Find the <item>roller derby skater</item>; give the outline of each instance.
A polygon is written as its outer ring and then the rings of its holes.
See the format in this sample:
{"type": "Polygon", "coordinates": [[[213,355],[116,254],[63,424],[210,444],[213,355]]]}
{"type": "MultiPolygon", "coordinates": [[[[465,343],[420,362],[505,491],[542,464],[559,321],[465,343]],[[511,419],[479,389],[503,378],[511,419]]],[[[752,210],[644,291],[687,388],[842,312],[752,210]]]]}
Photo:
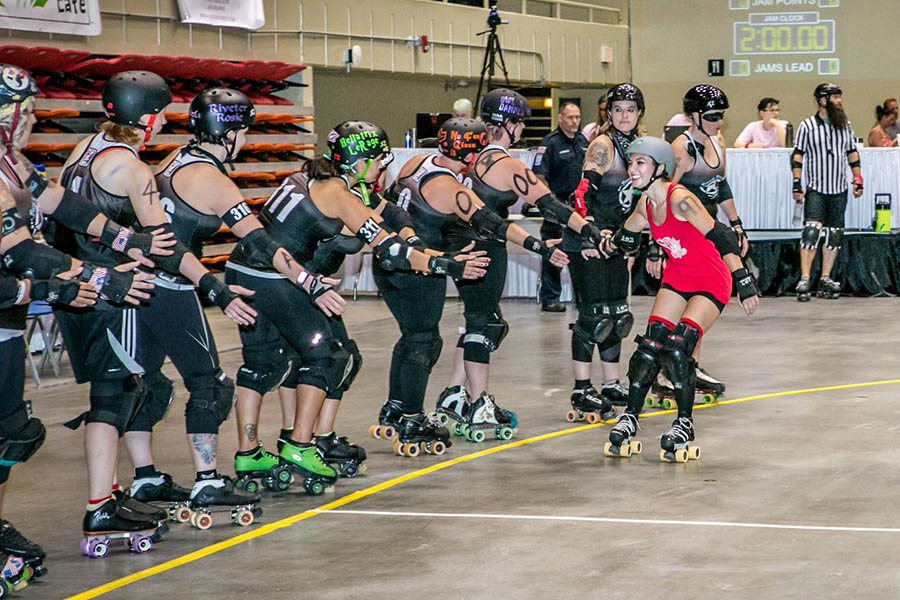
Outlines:
{"type": "Polygon", "coordinates": [[[801,278],[796,290],[798,300],[807,301],[810,296],[810,277],[812,265],[822,238],[822,269],[817,294],[819,298],[838,299],[842,286],[830,276],[843,240],[848,186],[852,185],[853,197],[860,198],[863,192],[863,180],[860,169],[860,157],[855,142],[855,134],[843,108],[841,87],[831,83],[821,83],[814,89],[817,112],[801,122],[797,129],[795,145],[791,157],[794,201],[804,203],[804,227],[801,233],[800,249],[801,261],[801,278]],[[852,179],[848,181],[847,174],[848,166],[852,173],[852,179]]]}
{"type": "Polygon", "coordinates": [[[668,462],[679,462],[699,458],[699,450],[693,447],[694,431],[692,416],[696,383],[696,364],[693,353],[704,332],[709,330],[729,301],[733,280],[743,311],[752,316],[758,305],[758,297],[753,280],[744,267],[739,255],[740,247],[733,231],[711,218],[695,195],[668,178],[675,168],[675,155],[670,145],[659,138],[639,137],[631,144],[626,154],[632,186],[642,194],[635,210],[622,227],[607,242],[605,252],[618,250],[631,254],[640,248],[642,230],[649,224],[652,238],[669,255],[662,276],[662,285],[655,299],[645,334],[637,338],[638,345],[629,362],[629,405],[610,432],[609,441],[604,447],[604,455],[626,457],[640,452],[641,445],[634,437],[638,429],[637,419],[643,408],[647,393],[661,368],[671,383],[677,406],[677,416],[670,430],[661,439],[660,460],[668,462]]]}
{"type": "MultiPolygon", "coordinates": [[[[628,305],[629,285],[628,261],[622,253],[604,256],[592,245],[586,245],[566,230],[562,243],[563,249],[567,252],[578,314],[576,322],[570,325],[573,370],[575,382],[571,398],[573,410],[566,414],[569,421],[576,415],[579,421],[585,411],[575,404],[596,397],[598,392],[591,382],[591,366],[595,349],[599,353],[604,383],[601,393],[602,402],[589,409],[589,422],[611,418],[610,410],[614,402],[621,406],[627,405],[627,393],[621,385],[619,365],[622,341],[630,333],[634,319],[628,305]]],[[[627,171],[625,156],[628,146],[642,128],[641,121],[645,108],[643,94],[635,85],[624,83],[612,87],[605,97],[607,120],[589,146],[585,154],[582,179],[574,193],[576,213],[591,220],[603,235],[609,235],[620,227],[634,209],[635,201],[627,171]]]]}

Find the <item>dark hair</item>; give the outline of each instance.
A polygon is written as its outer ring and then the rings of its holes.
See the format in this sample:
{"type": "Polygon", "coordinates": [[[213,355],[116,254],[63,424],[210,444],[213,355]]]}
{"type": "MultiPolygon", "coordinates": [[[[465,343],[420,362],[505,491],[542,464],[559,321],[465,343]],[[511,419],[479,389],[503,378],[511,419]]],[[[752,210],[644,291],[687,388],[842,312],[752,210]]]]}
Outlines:
{"type": "Polygon", "coordinates": [[[759,102],[757,108],[758,111],[765,111],[770,104],[776,104],[777,106],[781,102],[777,99],[769,97],[763,97],[759,102]]]}
{"type": "Polygon", "coordinates": [[[301,172],[307,174],[310,179],[317,180],[326,180],[340,175],[333,162],[324,156],[319,156],[306,161],[301,168],[301,172]]]}

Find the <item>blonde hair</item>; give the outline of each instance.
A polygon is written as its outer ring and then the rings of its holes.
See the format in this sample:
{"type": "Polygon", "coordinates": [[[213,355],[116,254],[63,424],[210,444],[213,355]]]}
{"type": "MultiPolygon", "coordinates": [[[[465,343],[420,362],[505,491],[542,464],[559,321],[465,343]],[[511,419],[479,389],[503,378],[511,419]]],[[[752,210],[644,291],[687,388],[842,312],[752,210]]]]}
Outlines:
{"type": "Polygon", "coordinates": [[[132,127],[117,124],[107,120],[100,125],[100,131],[104,134],[107,139],[133,146],[141,142],[141,138],[132,127]]]}
{"type": "Polygon", "coordinates": [[[29,110],[33,111],[34,105],[34,97],[29,97],[19,103],[11,103],[0,108],[0,126],[8,131],[13,143],[14,149],[21,149],[22,138],[29,121],[29,110]],[[18,104],[19,114],[15,129],[16,130],[10,131],[13,123],[13,118],[18,104]]]}

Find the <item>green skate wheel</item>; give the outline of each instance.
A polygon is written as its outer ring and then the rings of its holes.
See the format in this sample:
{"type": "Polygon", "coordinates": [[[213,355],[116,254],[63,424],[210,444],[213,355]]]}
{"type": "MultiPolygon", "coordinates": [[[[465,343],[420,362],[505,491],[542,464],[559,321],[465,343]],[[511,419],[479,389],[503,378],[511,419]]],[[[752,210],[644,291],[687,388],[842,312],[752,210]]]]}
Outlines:
{"type": "Polygon", "coordinates": [[[276,486],[278,491],[286,491],[290,486],[290,481],[286,482],[280,481],[280,480],[276,482],[276,486]]]}
{"type": "Polygon", "coordinates": [[[455,435],[460,436],[467,436],[468,425],[464,423],[456,423],[453,427],[453,431],[455,435]]]}
{"type": "Polygon", "coordinates": [[[716,402],[718,400],[717,399],[714,395],[710,394],[704,394],[702,398],[704,404],[711,404],[716,402]]]}
{"type": "Polygon", "coordinates": [[[669,399],[663,399],[661,403],[661,405],[665,410],[669,410],[673,408],[673,402],[669,399]]]}
{"type": "Polygon", "coordinates": [[[472,430],[469,436],[470,441],[477,443],[482,443],[485,439],[485,432],[482,430],[472,430]]]}
{"type": "Polygon", "coordinates": [[[513,435],[513,430],[507,427],[504,427],[499,430],[497,434],[497,438],[501,440],[506,441],[512,439],[513,435]]]}
{"type": "Polygon", "coordinates": [[[649,408],[655,407],[656,405],[657,399],[656,397],[651,395],[652,396],[647,396],[645,400],[645,406],[649,408]]]}
{"type": "Polygon", "coordinates": [[[285,483],[289,484],[291,479],[291,474],[288,468],[280,468],[277,473],[277,480],[281,483],[285,483]]]}
{"type": "Polygon", "coordinates": [[[259,489],[258,483],[254,480],[250,480],[246,482],[246,483],[243,489],[249,493],[256,493],[259,489]]]}
{"type": "Polygon", "coordinates": [[[307,491],[310,495],[317,496],[322,495],[325,491],[325,485],[320,481],[314,481],[305,486],[307,491]]]}

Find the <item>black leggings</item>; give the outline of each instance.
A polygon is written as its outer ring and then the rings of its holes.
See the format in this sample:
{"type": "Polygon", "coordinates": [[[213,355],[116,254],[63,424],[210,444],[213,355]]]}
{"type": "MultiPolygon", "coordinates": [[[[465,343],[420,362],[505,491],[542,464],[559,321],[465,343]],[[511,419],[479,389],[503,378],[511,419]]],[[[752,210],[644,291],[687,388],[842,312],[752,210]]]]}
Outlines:
{"type": "Polygon", "coordinates": [[[475,340],[481,340],[487,329],[488,323],[492,322],[494,313],[498,310],[506,280],[507,270],[507,251],[504,243],[479,241],[473,250],[485,250],[491,262],[484,277],[480,279],[459,281],[456,282],[460,297],[463,301],[466,333],[459,337],[457,347],[464,348],[464,357],[466,361],[485,364],[489,363],[491,350],[481,341],[465,342],[466,335],[472,334],[475,340]]]}
{"type": "Polygon", "coordinates": [[[405,414],[415,414],[422,412],[427,385],[432,368],[439,356],[442,343],[439,328],[446,295],[446,279],[442,277],[426,276],[413,273],[387,272],[375,265],[374,277],[379,290],[389,309],[399,325],[401,337],[394,346],[389,378],[389,399],[400,400],[405,414]]]}
{"type": "MultiPolygon", "coordinates": [[[[25,413],[27,409],[24,400],[25,370],[25,346],[23,336],[17,336],[0,343],[0,381],[3,387],[3,391],[0,395],[0,422],[4,421],[16,413],[25,413]]],[[[8,480],[11,467],[7,466],[0,466],[0,485],[8,480]]]]}
{"type": "MultiPolygon", "coordinates": [[[[621,253],[608,258],[583,258],[580,252],[568,253],[570,273],[580,320],[590,306],[596,304],[623,303],[627,302],[629,277],[626,258],[621,253]]],[[[576,325],[572,330],[572,357],[574,361],[592,363],[594,346],[597,346],[601,359],[605,362],[614,363],[619,362],[622,340],[613,333],[600,344],[595,344],[582,333],[576,325]]]]}

